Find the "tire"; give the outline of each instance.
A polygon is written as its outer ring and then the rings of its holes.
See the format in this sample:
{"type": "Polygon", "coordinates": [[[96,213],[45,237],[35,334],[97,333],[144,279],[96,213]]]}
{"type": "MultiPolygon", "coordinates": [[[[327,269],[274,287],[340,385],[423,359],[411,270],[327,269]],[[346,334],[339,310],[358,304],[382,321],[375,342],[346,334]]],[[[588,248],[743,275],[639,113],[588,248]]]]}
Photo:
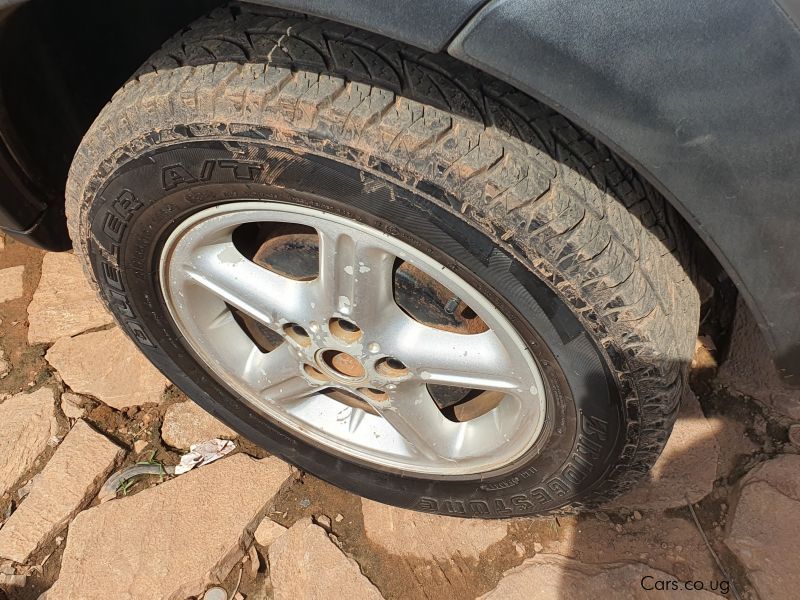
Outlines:
{"type": "Polygon", "coordinates": [[[690,272],[689,245],[678,218],[655,190],[599,142],[544,105],[446,56],[432,55],[356,29],[300,15],[234,4],[197,21],[164,45],[110,101],[86,135],[76,155],[66,189],[70,234],[93,282],[123,328],[150,360],[192,399],[246,437],[318,477],[372,499],[422,511],[471,517],[497,518],[595,507],[631,488],[654,463],[672,430],[698,325],[699,300],[690,272]],[[543,384],[541,426],[534,443],[509,461],[478,472],[426,472],[374,462],[326,446],[255,408],[190,343],[170,309],[162,254],[178,231],[203,211],[233,211],[243,199],[258,206],[277,206],[314,215],[327,214],[377,233],[442,265],[489,301],[522,340],[526,350],[507,354],[515,360],[529,352],[543,384]]]}

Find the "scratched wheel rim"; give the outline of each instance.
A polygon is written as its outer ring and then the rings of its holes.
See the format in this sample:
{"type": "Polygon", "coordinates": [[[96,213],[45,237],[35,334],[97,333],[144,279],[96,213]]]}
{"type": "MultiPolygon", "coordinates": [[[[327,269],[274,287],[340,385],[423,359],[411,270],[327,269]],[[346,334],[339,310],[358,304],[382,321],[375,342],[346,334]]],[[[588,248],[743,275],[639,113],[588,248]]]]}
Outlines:
{"type": "Polygon", "coordinates": [[[523,338],[489,300],[458,275],[410,245],[378,229],[321,210],[288,204],[244,200],[200,211],[180,224],[166,241],[160,260],[160,284],[166,307],[189,348],[215,377],[251,406],[293,434],[342,456],[386,470],[442,476],[485,473],[501,469],[523,456],[535,444],[543,428],[546,398],[541,374],[523,338]],[[418,279],[452,295],[449,301],[434,302],[455,325],[423,319],[397,299],[400,274],[416,273],[418,279]],[[293,237],[271,237],[254,252],[253,231],[286,231],[301,231],[293,237]],[[294,255],[294,262],[317,271],[298,275],[286,261],[294,255]],[[265,264],[263,249],[277,248],[265,264]]]}

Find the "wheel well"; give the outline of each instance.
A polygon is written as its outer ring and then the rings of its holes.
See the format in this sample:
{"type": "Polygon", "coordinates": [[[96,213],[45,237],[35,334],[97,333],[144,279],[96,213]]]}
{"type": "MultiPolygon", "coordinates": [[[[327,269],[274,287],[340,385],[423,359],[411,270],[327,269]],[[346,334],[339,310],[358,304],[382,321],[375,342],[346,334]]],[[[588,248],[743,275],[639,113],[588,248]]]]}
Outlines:
{"type": "Polygon", "coordinates": [[[33,0],[0,13],[0,126],[3,138],[17,162],[31,179],[54,198],[63,199],[65,182],[72,158],[84,134],[103,106],[149,55],[176,31],[221,2],[217,0],[120,0],[110,3],[105,0],[85,0],[66,2],[59,0],[33,0]]]}
{"type": "MultiPolygon", "coordinates": [[[[111,5],[105,0],[84,0],[69,2],[54,0],[31,0],[15,8],[3,10],[0,23],[0,130],[16,159],[30,179],[37,182],[55,202],[63,202],[65,181],[73,156],[83,136],[103,106],[148,57],[176,32],[216,6],[223,4],[223,0],[118,0],[111,5]]],[[[710,250],[689,224],[678,215],[693,241],[701,295],[705,299],[702,329],[724,347],[735,303],[735,288],[710,250]]]]}

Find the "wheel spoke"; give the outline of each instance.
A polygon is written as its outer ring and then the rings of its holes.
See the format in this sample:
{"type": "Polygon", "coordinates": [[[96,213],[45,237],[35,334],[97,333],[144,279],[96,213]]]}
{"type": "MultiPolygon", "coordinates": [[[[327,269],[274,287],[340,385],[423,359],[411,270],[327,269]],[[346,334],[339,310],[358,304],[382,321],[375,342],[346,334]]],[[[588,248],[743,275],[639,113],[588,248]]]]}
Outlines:
{"type": "Polygon", "coordinates": [[[458,437],[458,429],[463,425],[448,420],[441,413],[424,385],[413,382],[402,383],[391,395],[389,401],[380,402],[369,399],[370,405],[410,444],[421,454],[429,460],[454,460],[458,455],[458,443],[454,444],[458,437]]]}
{"type": "Polygon", "coordinates": [[[289,344],[285,343],[270,353],[251,357],[244,369],[244,377],[254,388],[258,389],[259,396],[269,403],[280,403],[302,398],[318,391],[318,387],[310,385],[309,381],[301,375],[302,367],[289,344]]]}
{"type": "Polygon", "coordinates": [[[348,430],[351,434],[355,432],[363,422],[366,412],[358,408],[350,407],[350,413],[348,419],[348,430]]]}
{"type": "Polygon", "coordinates": [[[196,251],[183,271],[189,279],[210,291],[231,305],[266,325],[275,324],[281,319],[293,322],[304,322],[312,311],[311,304],[314,298],[311,282],[297,281],[281,276],[248,260],[230,242],[204,247],[196,251]]]}
{"type": "Polygon", "coordinates": [[[490,330],[476,334],[459,334],[424,325],[403,314],[398,314],[387,327],[382,338],[383,352],[399,359],[412,371],[413,377],[426,383],[490,390],[512,391],[520,387],[520,374],[514,372],[514,362],[494,332],[490,330]]]}
{"type": "Polygon", "coordinates": [[[319,285],[321,289],[320,294],[326,297],[332,311],[357,320],[362,328],[372,324],[389,303],[393,304],[392,289],[392,273],[395,257],[371,242],[342,231],[332,226],[319,229],[320,249],[320,270],[319,285]]]}

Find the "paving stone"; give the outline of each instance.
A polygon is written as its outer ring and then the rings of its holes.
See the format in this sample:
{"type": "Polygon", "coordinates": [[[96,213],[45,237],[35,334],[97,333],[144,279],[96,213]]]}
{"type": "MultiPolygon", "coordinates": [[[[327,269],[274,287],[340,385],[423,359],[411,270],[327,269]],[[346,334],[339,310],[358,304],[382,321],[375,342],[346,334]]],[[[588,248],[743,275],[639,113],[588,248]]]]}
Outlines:
{"type": "Polygon", "coordinates": [[[41,279],[27,310],[29,322],[28,338],[29,344],[51,343],[62,337],[75,335],[113,322],[113,318],[98,299],[96,294],[87,281],[77,257],[70,253],[48,253],[43,258],[41,279]]]}
{"type": "Polygon", "coordinates": [[[61,396],[61,408],[66,417],[73,419],[80,419],[84,414],[85,410],[83,407],[84,399],[79,395],[69,392],[64,392],[61,396]]]}
{"type": "Polygon", "coordinates": [[[47,351],[46,360],[57,370],[64,381],[74,392],[91,396],[112,407],[118,409],[149,403],[161,402],[161,396],[169,382],[146,358],[118,327],[111,329],[83,334],[73,338],[61,338],[47,351]]]}
{"type": "Polygon", "coordinates": [[[748,473],[738,484],[734,495],[735,501],[729,513],[725,543],[738,558],[748,571],[748,575],[762,600],[782,599],[788,597],[789,590],[800,590],[800,570],[797,565],[800,554],[800,455],[782,455],[759,465],[748,473]]]}
{"type": "Polygon", "coordinates": [[[758,326],[741,297],[738,301],[729,345],[730,349],[728,357],[720,367],[717,382],[728,387],[733,391],[749,396],[790,418],[800,421],[800,390],[791,388],[784,382],[772,363],[771,353],[758,326]]]}
{"type": "Polygon", "coordinates": [[[131,496],[107,502],[80,513],[70,525],[59,578],[39,600],[73,599],[90,600],[124,599],[129,600],[184,600],[188,597],[199,596],[210,585],[221,582],[242,558],[252,539],[252,533],[275,493],[291,473],[288,465],[274,457],[259,461],[238,453],[131,496]]]}
{"type": "Polygon", "coordinates": [[[180,449],[187,449],[194,443],[200,442],[215,438],[231,439],[236,437],[237,433],[215,418],[194,402],[188,401],[178,403],[169,407],[165,414],[161,430],[161,436],[164,442],[170,446],[180,449]]]}
{"type": "Polygon", "coordinates": [[[288,529],[286,533],[272,543],[269,548],[270,575],[273,588],[274,600],[285,600],[327,598],[347,598],[347,600],[378,600],[383,598],[379,590],[362,574],[359,566],[355,561],[344,554],[332,543],[323,529],[313,524],[310,519],[302,519],[288,529]]]}
{"type": "Polygon", "coordinates": [[[718,422],[711,422],[706,419],[694,394],[688,388],[684,393],[678,418],[665,448],[645,480],[628,493],[612,502],[612,506],[652,510],[661,510],[686,505],[686,495],[693,502],[697,502],[713,490],[713,484],[717,477],[717,467],[720,451],[714,428],[722,425],[718,422]]]}
{"type": "Polygon", "coordinates": [[[0,269],[0,303],[6,302],[20,298],[23,294],[23,280],[24,266],[16,266],[7,268],[0,269]]]}
{"type": "Polygon", "coordinates": [[[256,529],[254,536],[256,543],[264,547],[269,547],[275,540],[286,532],[287,528],[274,521],[267,517],[263,519],[256,529]]]}
{"type": "Polygon", "coordinates": [[[9,360],[5,358],[4,350],[0,349],[0,379],[5,378],[11,370],[11,364],[9,360]]]}
{"type": "Polygon", "coordinates": [[[409,555],[424,559],[451,558],[457,554],[463,557],[475,559],[493,544],[502,540],[509,531],[506,521],[453,518],[416,512],[378,503],[367,499],[362,499],[362,510],[366,535],[369,539],[389,552],[398,555],[409,555]]]}
{"type": "Polygon", "coordinates": [[[796,423],[789,426],[788,430],[788,434],[789,442],[796,447],[800,448],[800,424],[796,423]]]}
{"type": "Polygon", "coordinates": [[[25,563],[36,550],[49,541],[62,529],[95,494],[124,452],[124,450],[80,419],[71,429],[34,483],[29,494],[0,530],[0,557],[11,559],[19,563],[25,563]]]}
{"type": "Polygon", "coordinates": [[[640,563],[585,564],[575,560],[551,554],[540,554],[505,573],[495,589],[482,596],[480,600],[596,600],[600,598],[612,598],[622,600],[670,600],[684,597],[702,600],[717,600],[721,597],[706,590],[688,591],[681,588],[679,592],[644,589],[651,586],[655,588],[657,581],[675,581],[677,585],[681,585],[674,576],[640,563]]]}
{"type": "MultiPolygon", "coordinates": [[[[11,588],[25,588],[27,580],[27,576],[22,574],[0,574],[0,591],[6,589],[9,593],[13,592],[11,588]]],[[[4,600],[6,599],[6,595],[0,596],[4,600]]]]}
{"type": "Polygon", "coordinates": [[[48,442],[57,432],[57,423],[55,417],[55,400],[53,390],[45,387],[29,394],[21,393],[7,399],[0,404],[0,496],[7,492],[33,466],[35,461],[48,446],[48,442]]]}

